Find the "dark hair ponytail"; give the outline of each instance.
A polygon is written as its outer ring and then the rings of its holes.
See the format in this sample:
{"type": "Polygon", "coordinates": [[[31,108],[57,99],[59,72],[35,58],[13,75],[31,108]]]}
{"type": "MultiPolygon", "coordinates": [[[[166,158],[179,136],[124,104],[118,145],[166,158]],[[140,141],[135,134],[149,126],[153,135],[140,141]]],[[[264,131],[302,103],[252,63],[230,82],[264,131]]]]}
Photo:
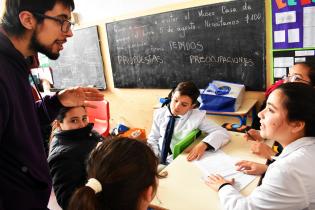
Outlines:
{"type": "Polygon", "coordinates": [[[104,209],[102,207],[98,205],[97,199],[97,195],[92,188],[85,186],[80,188],[73,194],[73,195],[71,200],[67,209],[72,210],[100,210],[104,209]],[[74,201],[76,202],[72,202],[72,200],[74,201]]]}
{"type": "Polygon", "coordinates": [[[160,177],[157,172],[158,160],[149,146],[142,142],[137,140],[121,137],[116,137],[118,138],[105,139],[101,145],[100,145],[92,151],[88,160],[87,161],[87,179],[93,178],[97,179],[102,186],[102,191],[96,194],[91,188],[85,186],[77,190],[70,201],[68,210],[95,210],[93,209],[103,210],[107,209],[114,210],[137,210],[139,207],[140,200],[143,196],[143,192],[152,186],[155,193],[157,186],[156,178],[160,177]]]}

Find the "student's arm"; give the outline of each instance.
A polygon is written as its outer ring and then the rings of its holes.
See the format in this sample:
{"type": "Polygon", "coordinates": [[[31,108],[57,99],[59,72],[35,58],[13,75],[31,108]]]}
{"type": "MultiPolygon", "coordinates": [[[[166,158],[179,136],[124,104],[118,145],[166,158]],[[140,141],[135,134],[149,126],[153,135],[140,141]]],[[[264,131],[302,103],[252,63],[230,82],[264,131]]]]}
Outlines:
{"type": "Polygon", "coordinates": [[[48,158],[48,161],[53,182],[53,186],[58,204],[64,209],[67,209],[67,206],[72,195],[75,192],[76,188],[80,187],[84,185],[86,180],[85,169],[84,165],[73,158],[67,155],[58,155],[54,154],[48,158]]]}
{"type": "Polygon", "coordinates": [[[201,141],[210,145],[213,149],[215,151],[222,147],[223,145],[227,144],[230,138],[230,135],[227,130],[209,120],[205,114],[198,128],[203,132],[209,134],[201,141]]]}
{"type": "Polygon", "coordinates": [[[270,209],[306,209],[309,205],[309,201],[303,180],[298,177],[298,173],[293,173],[277,166],[272,170],[268,170],[264,179],[263,183],[252,192],[249,196],[245,197],[240,194],[235,188],[230,185],[227,185],[221,188],[219,191],[220,202],[223,208],[227,210],[248,210],[253,209],[257,210],[270,209]]]}
{"type": "Polygon", "coordinates": [[[223,128],[215,124],[209,120],[205,114],[204,115],[203,117],[202,117],[198,128],[203,132],[208,134],[205,138],[194,147],[190,152],[187,157],[187,160],[190,161],[201,158],[206,150],[211,150],[215,151],[228,142],[230,138],[230,136],[226,129],[223,128]]]}
{"type": "Polygon", "coordinates": [[[159,140],[161,136],[160,133],[160,118],[158,110],[154,113],[153,117],[153,121],[150,133],[148,137],[147,143],[151,148],[157,157],[161,156],[160,155],[159,146],[159,140]]]}

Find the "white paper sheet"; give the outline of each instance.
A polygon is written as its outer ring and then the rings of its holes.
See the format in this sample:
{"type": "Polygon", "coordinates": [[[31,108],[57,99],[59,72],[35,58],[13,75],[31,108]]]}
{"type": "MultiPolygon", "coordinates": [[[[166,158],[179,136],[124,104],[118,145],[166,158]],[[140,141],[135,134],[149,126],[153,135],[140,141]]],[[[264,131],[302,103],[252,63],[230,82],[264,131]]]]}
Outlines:
{"type": "Polygon", "coordinates": [[[314,37],[315,31],[315,26],[313,27],[304,27],[303,32],[303,46],[304,48],[309,47],[314,47],[315,45],[315,35],[314,37]]]}
{"type": "Polygon", "coordinates": [[[315,26],[315,6],[311,6],[313,7],[304,7],[303,10],[303,25],[304,27],[311,26],[315,26]]]}
{"type": "Polygon", "coordinates": [[[315,45],[315,35],[314,37],[315,29],[315,7],[313,6],[311,7],[304,7],[303,10],[303,47],[314,47],[315,45]]]}
{"type": "Polygon", "coordinates": [[[278,58],[274,58],[274,67],[290,67],[294,65],[294,57],[276,57],[278,58]]]}
{"type": "Polygon", "coordinates": [[[283,12],[277,13],[275,14],[275,18],[276,24],[292,23],[296,22],[296,11],[289,11],[287,12],[283,12]]]}
{"type": "Polygon", "coordinates": [[[295,63],[301,62],[305,62],[306,61],[306,57],[296,57],[295,59],[295,63]]]}
{"type": "Polygon", "coordinates": [[[200,160],[196,160],[192,162],[197,165],[198,168],[202,171],[204,175],[203,179],[206,180],[209,175],[214,174],[219,174],[225,178],[230,179],[234,178],[235,179],[235,183],[234,187],[239,191],[246,187],[246,186],[254,180],[256,176],[248,175],[245,174],[241,172],[235,170],[235,163],[239,160],[226,154],[221,150],[219,150],[215,152],[206,152],[200,160]]]}
{"type": "Polygon", "coordinates": [[[289,29],[288,32],[288,42],[291,43],[300,42],[299,28],[295,28],[297,29],[289,29]]]}
{"type": "Polygon", "coordinates": [[[274,78],[283,78],[283,76],[286,76],[287,72],[286,73],[287,68],[274,68],[274,78]]]}
{"type": "Polygon", "coordinates": [[[300,51],[295,51],[295,56],[314,56],[315,55],[315,51],[313,50],[298,50],[300,51]]]}
{"type": "Polygon", "coordinates": [[[285,40],[285,31],[283,30],[279,30],[281,31],[274,31],[274,43],[276,43],[285,42],[286,38],[285,40]]]}

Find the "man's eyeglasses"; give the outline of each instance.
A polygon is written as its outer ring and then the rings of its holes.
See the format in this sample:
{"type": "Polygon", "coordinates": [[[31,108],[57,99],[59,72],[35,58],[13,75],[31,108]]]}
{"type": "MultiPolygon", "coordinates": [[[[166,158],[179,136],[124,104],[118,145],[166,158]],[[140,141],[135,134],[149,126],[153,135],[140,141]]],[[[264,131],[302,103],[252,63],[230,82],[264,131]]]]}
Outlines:
{"type": "Polygon", "coordinates": [[[34,15],[41,18],[45,18],[53,20],[57,22],[61,25],[61,31],[65,33],[66,33],[73,27],[75,23],[72,22],[66,19],[62,19],[55,17],[50,16],[38,13],[34,13],[34,15]]]}
{"type": "Polygon", "coordinates": [[[306,80],[305,80],[299,77],[301,76],[297,75],[291,75],[293,76],[287,75],[289,76],[284,76],[282,79],[288,82],[301,82],[309,84],[311,82],[306,80]]]}

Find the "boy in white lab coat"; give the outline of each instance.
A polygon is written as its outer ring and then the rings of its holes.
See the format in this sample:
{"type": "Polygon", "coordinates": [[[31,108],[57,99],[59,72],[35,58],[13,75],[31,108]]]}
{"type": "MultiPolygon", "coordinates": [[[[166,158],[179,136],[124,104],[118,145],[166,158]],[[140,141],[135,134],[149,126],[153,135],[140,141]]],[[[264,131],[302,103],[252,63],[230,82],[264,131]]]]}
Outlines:
{"type": "Polygon", "coordinates": [[[192,149],[187,157],[188,161],[201,158],[204,153],[207,149],[215,151],[224,145],[229,141],[230,137],[227,131],[223,128],[210,121],[207,117],[205,111],[194,109],[198,103],[197,99],[200,94],[200,92],[193,82],[180,82],[177,86],[170,94],[171,99],[170,104],[155,111],[152,128],[148,138],[148,143],[151,147],[156,155],[160,158],[160,163],[167,165],[172,159],[172,153],[175,145],[191,132],[192,130],[197,129],[201,130],[203,132],[208,134],[205,138],[192,149]],[[173,125],[173,131],[169,131],[169,122],[171,118],[175,118],[175,122],[173,125]],[[167,135],[170,135],[170,142],[167,146],[167,135]]]}

